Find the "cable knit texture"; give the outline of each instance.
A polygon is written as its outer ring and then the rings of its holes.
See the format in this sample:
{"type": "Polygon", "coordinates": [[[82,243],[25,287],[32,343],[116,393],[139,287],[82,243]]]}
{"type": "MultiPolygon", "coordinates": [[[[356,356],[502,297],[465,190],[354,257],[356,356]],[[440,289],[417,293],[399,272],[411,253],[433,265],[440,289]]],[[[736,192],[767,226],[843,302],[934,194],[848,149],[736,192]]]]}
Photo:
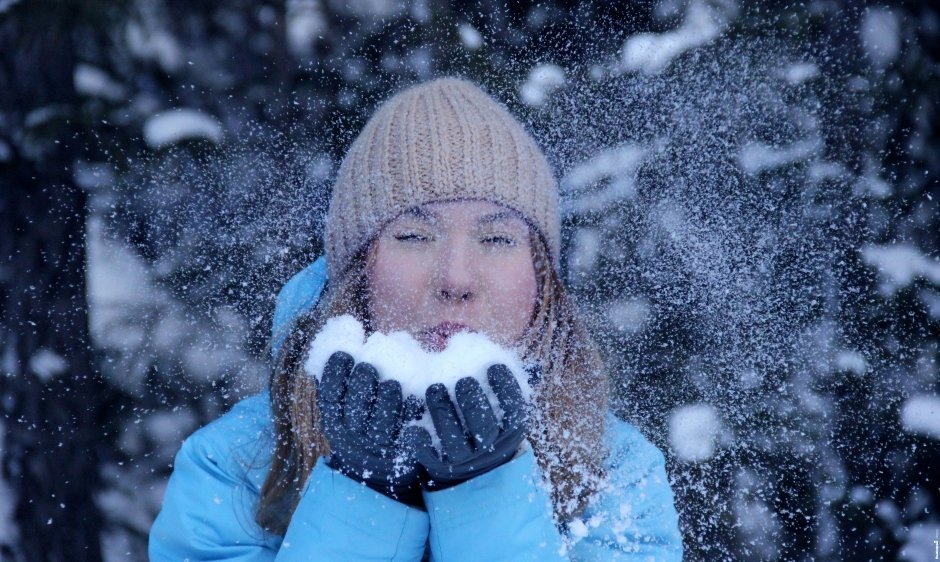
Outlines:
{"type": "Polygon", "coordinates": [[[560,249],[560,222],[557,184],[546,158],[534,140],[509,112],[475,85],[463,79],[443,78],[408,88],[386,101],[367,123],[353,143],[341,165],[333,191],[326,229],[326,252],[329,277],[343,274],[353,256],[389,221],[407,209],[427,203],[468,198],[488,200],[515,209],[540,231],[549,248],[556,268],[560,249]]]}

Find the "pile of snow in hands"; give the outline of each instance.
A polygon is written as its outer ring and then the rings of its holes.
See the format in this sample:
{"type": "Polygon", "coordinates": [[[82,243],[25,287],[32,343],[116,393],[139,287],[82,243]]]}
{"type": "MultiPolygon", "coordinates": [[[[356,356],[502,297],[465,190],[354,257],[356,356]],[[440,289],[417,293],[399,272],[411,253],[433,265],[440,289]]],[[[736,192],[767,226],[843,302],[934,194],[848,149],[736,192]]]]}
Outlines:
{"type": "Polygon", "coordinates": [[[515,377],[527,402],[531,400],[533,391],[527,380],[527,374],[517,353],[498,345],[481,333],[459,332],[449,338],[446,348],[439,352],[430,352],[423,349],[419,342],[406,332],[374,333],[367,338],[363,327],[352,315],[343,315],[329,319],[312,343],[304,366],[306,373],[319,381],[329,357],[336,351],[342,351],[351,355],[357,363],[366,362],[376,367],[380,380],[396,380],[401,384],[403,397],[413,395],[423,401],[427,387],[437,383],[443,384],[454,400],[456,382],[465,377],[472,377],[478,381],[489,399],[499,420],[502,413],[494,394],[488,383],[486,374],[489,367],[496,364],[505,364],[515,377]]]}

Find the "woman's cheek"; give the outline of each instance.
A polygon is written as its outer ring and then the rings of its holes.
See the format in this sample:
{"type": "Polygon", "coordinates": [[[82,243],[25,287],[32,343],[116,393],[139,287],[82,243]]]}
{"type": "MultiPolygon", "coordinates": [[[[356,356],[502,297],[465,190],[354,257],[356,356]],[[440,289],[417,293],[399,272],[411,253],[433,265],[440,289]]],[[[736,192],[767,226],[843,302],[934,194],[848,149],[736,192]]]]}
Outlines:
{"type": "Polygon", "coordinates": [[[420,309],[422,291],[425,284],[423,260],[403,252],[387,252],[378,259],[374,265],[371,276],[371,299],[373,320],[380,331],[410,330],[418,320],[416,310],[420,309]]]}
{"type": "Polygon", "coordinates": [[[537,293],[534,269],[528,259],[510,259],[483,269],[488,272],[490,285],[488,308],[492,323],[492,330],[504,344],[512,343],[522,336],[528,326],[535,303],[537,293]]]}

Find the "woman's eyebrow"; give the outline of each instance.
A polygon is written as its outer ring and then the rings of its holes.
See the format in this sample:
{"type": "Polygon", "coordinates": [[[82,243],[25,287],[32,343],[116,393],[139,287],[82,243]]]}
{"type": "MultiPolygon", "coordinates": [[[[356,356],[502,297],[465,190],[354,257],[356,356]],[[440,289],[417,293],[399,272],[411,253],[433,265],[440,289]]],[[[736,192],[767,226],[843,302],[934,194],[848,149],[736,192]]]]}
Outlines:
{"type": "Polygon", "coordinates": [[[518,219],[516,213],[508,211],[499,211],[497,212],[491,213],[484,215],[478,219],[478,225],[484,225],[503,220],[513,220],[518,219]]]}
{"type": "Polygon", "coordinates": [[[402,218],[409,219],[414,219],[426,221],[432,223],[437,223],[439,220],[439,216],[432,211],[420,208],[421,207],[414,207],[407,210],[402,214],[402,218]]]}

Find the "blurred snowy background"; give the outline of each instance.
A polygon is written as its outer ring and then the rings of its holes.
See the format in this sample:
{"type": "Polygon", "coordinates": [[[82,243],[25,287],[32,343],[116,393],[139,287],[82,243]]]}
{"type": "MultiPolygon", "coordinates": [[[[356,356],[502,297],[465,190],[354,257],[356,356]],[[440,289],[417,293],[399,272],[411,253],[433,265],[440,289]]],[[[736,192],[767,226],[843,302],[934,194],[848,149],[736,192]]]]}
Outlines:
{"type": "Polygon", "coordinates": [[[615,384],[616,408],[666,451],[689,560],[934,560],[940,532],[940,262],[939,9],[920,2],[672,0],[621,2],[450,2],[370,0],[175,2],[168,0],[0,0],[0,498],[0,560],[144,560],[147,535],[181,439],[266,383],[268,331],[278,286],[318,255],[331,180],[343,153],[377,103],[404,85],[444,74],[460,74],[481,83],[525,121],[546,148],[562,182],[565,228],[564,274],[600,340],[615,384]]]}

